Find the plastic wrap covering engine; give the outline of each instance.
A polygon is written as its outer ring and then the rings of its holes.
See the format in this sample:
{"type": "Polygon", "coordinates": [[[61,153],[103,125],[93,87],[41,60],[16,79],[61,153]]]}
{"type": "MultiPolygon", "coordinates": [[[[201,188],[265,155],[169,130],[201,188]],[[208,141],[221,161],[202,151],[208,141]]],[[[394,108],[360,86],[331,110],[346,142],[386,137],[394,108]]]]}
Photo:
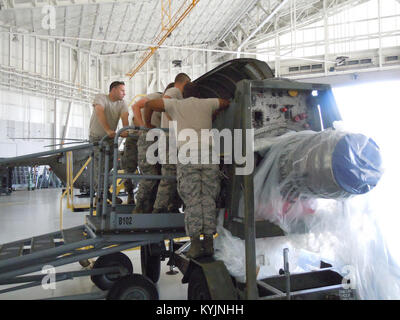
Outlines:
{"type": "MultiPolygon", "coordinates": [[[[382,175],[380,151],[374,141],[363,135],[331,130],[320,132],[307,131],[299,132],[290,132],[284,135],[255,142],[257,150],[263,157],[256,169],[254,177],[255,207],[255,219],[265,219],[277,224],[286,232],[294,231],[300,218],[315,213],[314,199],[320,198],[327,199],[344,199],[356,195],[367,193],[376,186],[382,175]],[[269,147],[262,147],[263,143],[269,147]]],[[[242,202],[241,202],[239,217],[244,215],[242,202]]]]}
{"type": "MultiPolygon", "coordinates": [[[[247,155],[246,167],[253,167],[254,186],[255,194],[260,192],[267,193],[270,187],[273,191],[279,190],[275,195],[269,193],[261,205],[255,197],[256,237],[277,236],[290,229],[288,225],[279,223],[281,214],[273,202],[283,198],[284,210],[289,212],[297,198],[347,199],[353,195],[365,194],[374,188],[382,175],[379,147],[370,139],[362,135],[335,130],[334,122],[342,120],[329,85],[305,83],[276,78],[260,80],[242,80],[236,84],[236,91],[229,108],[214,121],[213,126],[220,131],[227,129],[241,131],[244,136],[246,131],[253,130],[254,138],[247,140],[246,145],[233,143],[233,149],[240,148],[243,155],[252,150],[254,165],[248,166],[253,160],[247,155]],[[268,214],[261,214],[262,210],[276,212],[275,220],[268,214]],[[276,224],[281,230],[272,225],[257,223],[263,219],[276,224]]],[[[237,175],[238,169],[244,164],[223,165],[225,177],[223,184],[220,208],[226,208],[224,226],[236,236],[244,238],[244,214],[240,200],[245,196],[242,191],[244,182],[243,177],[237,175]]],[[[229,151],[222,149],[221,154],[226,155],[229,151]]]]}
{"type": "MultiPolygon", "coordinates": [[[[299,194],[333,199],[346,198],[354,194],[362,194],[366,193],[376,186],[382,174],[381,169],[381,158],[378,146],[373,140],[363,135],[331,130],[320,132],[306,131],[295,133],[289,133],[277,138],[272,138],[268,141],[271,147],[255,150],[262,154],[264,159],[257,169],[260,171],[271,163],[271,169],[276,161],[275,169],[279,175],[279,180],[273,182],[279,182],[285,193],[295,197],[299,194]]],[[[268,179],[263,182],[268,183],[268,179]]]]}

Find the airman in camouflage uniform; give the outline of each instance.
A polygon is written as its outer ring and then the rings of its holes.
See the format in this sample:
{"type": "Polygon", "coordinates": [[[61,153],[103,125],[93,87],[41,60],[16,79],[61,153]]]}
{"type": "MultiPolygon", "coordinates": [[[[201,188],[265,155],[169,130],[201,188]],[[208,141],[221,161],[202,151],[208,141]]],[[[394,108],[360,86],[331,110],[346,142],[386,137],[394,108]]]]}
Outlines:
{"type": "Polygon", "coordinates": [[[220,188],[219,171],[219,166],[216,164],[202,165],[204,164],[185,164],[187,165],[178,164],[178,190],[180,195],[186,206],[185,211],[185,227],[187,235],[213,235],[216,231],[216,216],[217,212],[216,205],[216,199],[219,193],[220,188]]]}
{"type": "MultiPolygon", "coordinates": [[[[126,139],[125,143],[123,156],[121,160],[122,167],[127,174],[135,174],[138,166],[138,149],[137,145],[139,137],[139,132],[133,132],[126,139]]],[[[128,195],[127,204],[134,204],[134,195],[133,193],[134,189],[134,185],[131,179],[126,179],[125,184],[125,190],[128,195]]]]}
{"type": "Polygon", "coordinates": [[[184,146],[189,151],[194,153],[190,155],[190,161],[187,165],[178,160],[177,168],[178,184],[178,191],[184,202],[185,206],[185,224],[187,235],[190,237],[191,245],[186,257],[194,258],[213,255],[214,251],[213,242],[213,235],[216,230],[216,200],[218,196],[220,187],[219,172],[219,168],[218,164],[202,163],[198,161],[204,151],[208,152],[211,157],[216,156],[215,152],[212,148],[212,137],[201,138],[201,129],[212,129],[212,117],[221,110],[229,107],[229,101],[222,99],[200,99],[200,92],[194,83],[189,83],[185,85],[183,94],[184,100],[170,99],[160,99],[147,102],[144,108],[162,112],[166,111],[172,120],[177,121],[177,137],[181,131],[188,129],[194,130],[199,140],[182,141],[178,141],[178,149],[184,146]],[[200,240],[200,234],[204,234],[204,241],[200,240]]]}
{"type": "MultiPolygon", "coordinates": [[[[157,191],[159,180],[145,180],[143,179],[139,181],[139,187],[136,196],[136,206],[133,213],[151,213],[153,209],[153,206],[157,191]]],[[[160,175],[160,164],[151,164],[147,162],[146,157],[147,149],[156,142],[152,141],[146,141],[146,136],[149,131],[141,131],[139,135],[137,143],[138,157],[138,165],[142,175],[160,175]]],[[[161,98],[163,93],[153,93],[148,95],[136,104],[141,106],[139,111],[141,118],[144,118],[144,103],[151,100],[161,98]]],[[[156,112],[151,116],[151,125],[154,127],[159,128],[161,123],[161,113],[156,112]]],[[[145,126],[144,121],[135,122],[138,121],[136,112],[134,120],[136,126],[143,127],[145,126]]],[[[135,113],[135,104],[133,107],[135,113]]]]}
{"type": "MultiPolygon", "coordinates": [[[[177,181],[169,179],[161,179],[158,186],[156,200],[155,200],[153,212],[156,213],[177,213],[182,204],[182,200],[179,196],[177,189],[177,181]]],[[[176,150],[175,132],[168,132],[166,135],[165,145],[159,145],[159,153],[161,157],[165,150],[164,161],[161,166],[161,173],[163,176],[176,177],[176,161],[172,163],[169,162],[169,149],[170,135],[172,135],[172,139],[175,144],[173,150],[176,150]]],[[[167,89],[164,94],[163,98],[176,99],[183,99],[183,94],[182,96],[183,89],[186,83],[190,82],[190,79],[185,73],[180,73],[175,77],[174,87],[167,89]]],[[[166,112],[162,112],[161,127],[167,129],[169,128],[169,117],[166,112]]]]}
{"type": "MultiPolygon", "coordinates": [[[[160,180],[146,180],[142,179],[139,183],[139,187],[136,196],[136,207],[134,213],[151,213],[153,209],[153,206],[157,192],[157,188],[160,180]]],[[[147,131],[143,131],[140,135],[137,146],[138,146],[138,162],[141,174],[146,175],[160,175],[161,168],[159,164],[151,164],[147,162],[146,158],[146,154],[147,150],[151,145],[155,143],[154,141],[146,141],[146,137],[147,131]]]]}
{"type": "MultiPolygon", "coordinates": [[[[177,181],[170,179],[161,179],[158,186],[156,199],[154,204],[153,213],[177,213],[182,204],[182,201],[177,191],[177,181]]],[[[161,168],[161,175],[171,177],[176,177],[177,173],[176,164],[169,164],[169,146],[168,139],[169,139],[168,135],[166,136],[167,142],[165,145],[166,155],[165,163],[162,163],[161,168]]],[[[162,152],[160,148],[158,152],[162,152]]]]}

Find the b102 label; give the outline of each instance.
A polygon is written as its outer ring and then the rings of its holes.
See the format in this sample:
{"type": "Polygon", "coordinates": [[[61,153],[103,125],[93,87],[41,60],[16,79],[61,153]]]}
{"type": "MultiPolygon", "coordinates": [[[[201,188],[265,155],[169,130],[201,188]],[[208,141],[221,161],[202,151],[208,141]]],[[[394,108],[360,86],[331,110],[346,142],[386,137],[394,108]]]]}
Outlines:
{"type": "Polygon", "coordinates": [[[128,226],[133,225],[133,217],[118,217],[118,225],[121,226],[128,226]]]}

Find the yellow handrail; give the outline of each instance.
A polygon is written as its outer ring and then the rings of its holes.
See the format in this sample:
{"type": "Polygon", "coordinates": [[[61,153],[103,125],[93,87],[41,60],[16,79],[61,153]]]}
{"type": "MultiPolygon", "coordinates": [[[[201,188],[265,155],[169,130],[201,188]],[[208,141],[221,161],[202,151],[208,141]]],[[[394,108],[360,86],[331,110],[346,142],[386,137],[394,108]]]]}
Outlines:
{"type": "MultiPolygon", "coordinates": [[[[67,185],[66,189],[62,195],[61,194],[60,203],[60,230],[64,229],[63,228],[63,218],[62,201],[66,194],[70,194],[71,189],[73,189],[73,185],[82,173],[83,171],[88,165],[91,161],[92,159],[90,156],[88,159],[73,179],[71,173],[72,173],[70,161],[71,161],[69,157],[67,155],[67,166],[66,164],[67,170],[67,185]],[[72,181],[72,183],[69,182],[72,181]]],[[[67,198],[67,208],[69,208],[73,207],[73,198],[72,201],[72,206],[69,205],[69,198],[67,198]]]]}

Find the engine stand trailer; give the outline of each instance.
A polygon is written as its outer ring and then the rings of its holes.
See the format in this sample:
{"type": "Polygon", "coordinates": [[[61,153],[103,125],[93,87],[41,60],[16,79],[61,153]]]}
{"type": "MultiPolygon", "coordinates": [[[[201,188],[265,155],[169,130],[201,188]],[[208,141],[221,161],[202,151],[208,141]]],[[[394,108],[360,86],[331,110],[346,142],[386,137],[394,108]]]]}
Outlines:
{"type": "MultiPolygon", "coordinates": [[[[229,163],[225,188],[222,188],[225,199],[219,208],[224,210],[224,227],[234,235],[245,241],[245,282],[240,282],[231,277],[226,267],[222,262],[211,259],[188,259],[184,254],[189,244],[176,251],[175,258],[178,267],[184,275],[183,281],[189,284],[188,299],[245,299],[250,300],[265,299],[339,299],[345,287],[344,278],[332,268],[323,268],[322,262],[319,270],[297,274],[290,274],[288,259],[288,251],[284,252],[282,272],[278,275],[259,280],[257,279],[256,238],[280,237],[285,236],[283,230],[269,221],[255,221],[254,172],[237,175],[234,169],[242,169],[248,165],[252,167],[254,160],[250,158],[243,164],[229,163]],[[239,206],[243,206],[243,214],[239,214],[239,206]]],[[[261,113],[254,108],[255,97],[262,96],[266,92],[271,92],[272,97],[270,101],[274,102],[283,90],[294,90],[300,96],[295,99],[298,106],[308,107],[311,130],[319,131],[332,126],[334,121],[341,120],[329,86],[317,84],[304,84],[277,79],[269,80],[264,77],[252,80],[251,76],[235,83],[228,92],[224,82],[219,82],[219,78],[226,78],[231,72],[218,68],[208,74],[212,84],[212,88],[205,78],[200,84],[202,97],[232,98],[229,108],[213,121],[213,128],[219,130],[253,130],[262,135],[278,128],[273,126],[270,116],[266,120],[264,111],[275,110],[285,124],[281,133],[277,131],[276,136],[288,131],[304,131],[304,125],[291,120],[290,111],[286,117],[274,104],[268,104],[263,100],[261,106],[265,107],[261,113]],[[317,96],[312,95],[313,90],[318,92],[317,96]]],[[[239,154],[254,153],[254,140],[249,142],[243,136],[239,154]],[[250,142],[249,151],[246,145],[250,142]]],[[[257,67],[243,68],[241,72],[248,75],[248,69],[257,70],[257,67]]],[[[233,60],[232,65],[239,63],[233,60]]],[[[350,292],[343,292],[347,296],[350,292]]]]}
{"type": "MultiPolygon", "coordinates": [[[[298,300],[329,300],[340,299],[342,293],[354,297],[354,291],[344,292],[343,287],[343,277],[331,267],[322,268],[318,270],[304,273],[290,274],[288,264],[284,263],[287,267],[281,270],[279,275],[265,278],[260,280],[256,280],[258,300],[289,300],[293,299],[298,300]]],[[[188,300],[242,300],[247,299],[247,283],[238,281],[230,275],[224,263],[209,257],[194,259],[188,259],[184,252],[189,248],[189,242],[179,250],[175,252],[175,258],[176,264],[179,269],[184,275],[181,283],[188,283],[188,300]]]]}
{"type": "MultiPolygon", "coordinates": [[[[160,269],[160,259],[171,255],[172,251],[166,252],[164,241],[168,240],[185,237],[184,215],[179,213],[137,214],[131,214],[132,206],[117,205],[113,193],[112,204],[108,204],[105,197],[98,199],[98,205],[94,211],[93,165],[90,165],[90,215],[86,216],[86,224],[79,226],[0,245],[0,285],[8,287],[0,290],[0,294],[42,285],[48,274],[34,275],[30,274],[89,259],[98,257],[91,270],[84,270],[55,273],[52,281],[57,282],[84,276],[90,276],[95,285],[105,292],[54,298],[57,299],[158,299],[158,293],[155,284],[158,280],[160,269]],[[134,274],[132,264],[129,258],[120,251],[142,246],[141,255],[143,274],[134,274]]],[[[109,144],[104,148],[105,136],[99,144],[100,150],[98,195],[103,190],[105,195],[109,187],[109,177],[115,189],[117,175],[118,139],[121,132],[136,127],[128,127],[122,129],[118,132],[114,141],[114,150],[113,173],[109,174],[110,160],[111,154],[109,144]],[[100,174],[103,169],[105,174],[100,174]]],[[[137,180],[144,179],[162,179],[174,177],[153,176],[123,175],[137,180]]],[[[94,144],[88,144],[75,149],[92,148],[92,158],[94,144]]],[[[57,153],[62,153],[76,148],[57,149],[57,153]]],[[[40,156],[47,156],[48,152],[42,152],[40,156]]],[[[50,151],[51,155],[56,152],[50,151]]]]}

